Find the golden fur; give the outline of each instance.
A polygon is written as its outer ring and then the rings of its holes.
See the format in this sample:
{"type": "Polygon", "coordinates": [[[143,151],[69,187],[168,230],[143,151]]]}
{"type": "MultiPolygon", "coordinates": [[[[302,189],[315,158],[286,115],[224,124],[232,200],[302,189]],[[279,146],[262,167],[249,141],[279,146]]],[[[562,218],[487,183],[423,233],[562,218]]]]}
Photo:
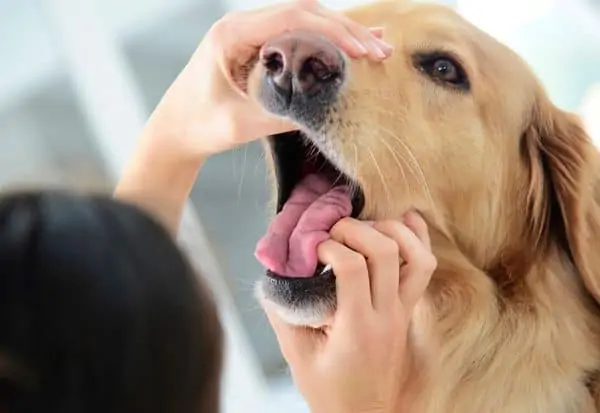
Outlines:
{"type": "Polygon", "coordinates": [[[331,135],[343,169],[360,183],[367,198],[362,217],[369,220],[397,218],[412,205],[423,213],[430,227],[438,267],[426,296],[415,315],[411,340],[414,362],[399,413],[600,413],[600,397],[596,378],[600,364],[600,261],[599,154],[575,117],[554,107],[526,64],[517,55],[446,7],[384,0],[348,11],[348,16],[367,26],[385,26],[385,39],[396,47],[393,57],[381,64],[352,60],[348,84],[330,121],[336,130],[331,135]],[[432,48],[455,52],[469,74],[473,90],[465,95],[438,86],[413,69],[410,56],[415,50],[432,48]]]}

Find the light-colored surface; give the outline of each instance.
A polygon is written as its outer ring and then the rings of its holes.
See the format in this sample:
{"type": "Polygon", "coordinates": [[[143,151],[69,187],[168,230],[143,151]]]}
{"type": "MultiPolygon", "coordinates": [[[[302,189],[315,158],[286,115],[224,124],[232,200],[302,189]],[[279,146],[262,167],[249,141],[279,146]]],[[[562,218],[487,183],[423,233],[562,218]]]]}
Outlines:
{"type": "Polygon", "coordinates": [[[591,88],[586,94],[581,109],[583,120],[592,138],[597,146],[600,147],[600,82],[591,88]]]}
{"type": "Polygon", "coordinates": [[[556,5],[557,0],[529,0],[525,2],[518,0],[507,0],[495,2],[484,2],[480,0],[457,0],[457,6],[465,17],[486,30],[491,34],[499,38],[503,38],[510,35],[515,30],[524,25],[548,15],[556,5]]]}
{"type": "Polygon", "coordinates": [[[495,6],[485,13],[482,8],[487,1],[459,0],[459,10],[465,15],[471,17],[473,22],[485,30],[491,32],[522,56],[529,63],[545,85],[554,102],[565,109],[578,111],[587,89],[594,83],[600,80],[600,13],[592,8],[590,0],[534,0],[534,4],[544,4],[543,8],[531,9],[527,6],[528,12],[524,13],[524,17],[520,17],[523,12],[521,4],[531,4],[512,1],[494,2],[495,6]],[[521,22],[514,26],[514,20],[521,22]]]}
{"type": "MultiPolygon", "coordinates": [[[[48,30],[49,21],[47,12],[52,13],[52,10],[43,10],[43,2],[37,0],[0,0],[0,41],[0,76],[0,106],[7,104],[34,90],[62,73],[62,66],[57,43],[48,30]]],[[[102,21],[111,29],[109,33],[124,42],[137,36],[145,30],[198,3],[191,0],[103,0],[96,3],[102,21]]],[[[73,2],[73,13],[81,6],[73,2]]],[[[87,35],[93,35],[88,30],[87,35]]]]}
{"type": "Polygon", "coordinates": [[[115,33],[101,16],[96,0],[43,0],[42,3],[51,37],[56,40],[58,54],[62,57],[68,78],[73,86],[83,114],[89,125],[108,171],[116,180],[133,152],[136,138],[144,124],[147,116],[137,84],[115,33]]]}

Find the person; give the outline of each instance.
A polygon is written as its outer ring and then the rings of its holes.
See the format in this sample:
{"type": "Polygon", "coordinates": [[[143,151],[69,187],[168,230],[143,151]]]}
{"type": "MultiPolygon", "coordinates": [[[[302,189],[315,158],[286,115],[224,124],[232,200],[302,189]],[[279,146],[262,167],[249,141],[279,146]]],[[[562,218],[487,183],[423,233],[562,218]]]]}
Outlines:
{"type": "MultiPolygon", "coordinates": [[[[265,41],[289,29],[314,30],[332,39],[352,57],[384,60],[393,50],[381,40],[381,29],[367,29],[311,0],[226,15],[211,28],[186,66],[167,91],[140,136],[136,152],[115,191],[116,200],[56,192],[21,193],[2,197],[0,206],[0,412],[179,412],[218,412],[223,341],[214,300],[174,243],[184,204],[203,163],[210,156],[265,135],[290,130],[295,126],[265,113],[243,93],[243,80],[232,77],[233,68],[248,61],[265,41]]],[[[386,413],[399,411],[408,332],[413,310],[423,295],[435,266],[425,222],[416,212],[408,212],[403,221],[366,223],[351,219],[342,220],[332,229],[330,238],[317,247],[321,262],[331,265],[336,276],[338,308],[329,326],[322,331],[285,325],[267,303],[263,303],[298,388],[314,413],[386,413]],[[382,255],[374,246],[382,241],[397,246],[382,255]]]]}
{"type": "Polygon", "coordinates": [[[11,194],[0,199],[0,413],[101,413],[218,412],[218,383],[222,354],[221,329],[212,299],[163,226],[137,208],[107,197],[87,197],[50,191],[11,194]]]}

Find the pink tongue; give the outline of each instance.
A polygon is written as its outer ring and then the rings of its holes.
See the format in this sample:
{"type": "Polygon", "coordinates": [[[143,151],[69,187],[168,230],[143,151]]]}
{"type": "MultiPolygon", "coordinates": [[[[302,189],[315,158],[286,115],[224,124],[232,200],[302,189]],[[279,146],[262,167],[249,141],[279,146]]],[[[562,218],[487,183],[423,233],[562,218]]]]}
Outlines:
{"type": "Polygon", "coordinates": [[[274,218],[265,235],[257,244],[255,255],[261,264],[278,275],[292,277],[310,277],[314,275],[318,264],[317,251],[317,245],[329,238],[329,230],[341,219],[351,215],[352,207],[347,188],[343,186],[331,187],[331,183],[319,175],[313,174],[308,176],[294,188],[290,198],[285,204],[281,212],[274,218]]]}

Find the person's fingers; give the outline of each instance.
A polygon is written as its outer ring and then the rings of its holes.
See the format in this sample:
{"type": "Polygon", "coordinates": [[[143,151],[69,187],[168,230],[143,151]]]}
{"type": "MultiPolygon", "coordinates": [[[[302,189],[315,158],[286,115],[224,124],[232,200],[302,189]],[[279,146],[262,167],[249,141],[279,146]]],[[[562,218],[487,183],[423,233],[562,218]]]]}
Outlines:
{"type": "Polygon", "coordinates": [[[364,257],[358,253],[353,251],[335,240],[330,239],[319,244],[317,251],[319,260],[322,264],[330,266],[336,278],[337,302],[337,314],[353,316],[357,314],[366,313],[372,309],[368,269],[366,261],[364,257]]]}
{"type": "Polygon", "coordinates": [[[433,255],[428,251],[423,253],[423,258],[419,258],[415,263],[414,268],[409,265],[401,269],[402,280],[400,286],[400,292],[401,300],[406,311],[410,314],[424,295],[431,280],[433,274],[437,266],[437,261],[433,255]]]}
{"type": "Polygon", "coordinates": [[[336,21],[343,25],[348,31],[355,38],[368,49],[370,57],[377,60],[382,60],[390,56],[393,50],[393,48],[381,39],[381,36],[378,37],[373,34],[372,31],[356,22],[343,14],[320,6],[315,12],[332,21],[336,21]]]}
{"type": "Polygon", "coordinates": [[[416,304],[424,294],[433,273],[437,265],[437,262],[434,256],[428,248],[407,226],[399,222],[391,221],[375,223],[375,228],[390,237],[394,239],[399,247],[400,255],[404,263],[400,270],[400,281],[398,291],[399,298],[407,312],[411,312],[416,304]]]}
{"type": "Polygon", "coordinates": [[[338,21],[331,19],[326,16],[304,11],[289,19],[291,28],[288,30],[300,29],[314,31],[324,36],[337,45],[350,56],[356,58],[366,56],[369,52],[369,45],[364,42],[359,38],[343,24],[338,21]]]}
{"type": "Polygon", "coordinates": [[[269,6],[259,10],[233,14],[225,18],[225,24],[221,31],[228,39],[228,46],[232,49],[247,47],[258,49],[269,40],[283,33],[299,29],[317,32],[330,39],[352,57],[358,57],[365,56],[368,52],[367,46],[361,44],[344,25],[337,21],[326,18],[309,10],[302,5],[295,3],[273,6],[269,6]]]}
{"type": "Polygon", "coordinates": [[[393,307],[398,299],[397,293],[399,284],[399,275],[400,261],[399,248],[396,241],[384,235],[369,224],[350,218],[346,218],[337,223],[330,232],[332,239],[344,244],[365,257],[369,273],[371,298],[373,308],[377,311],[384,311],[393,307]]]}
{"type": "Polygon", "coordinates": [[[377,38],[381,39],[383,37],[384,29],[381,27],[370,27],[369,30],[371,34],[377,38]]]}
{"type": "Polygon", "coordinates": [[[412,264],[408,264],[401,269],[400,298],[407,312],[411,313],[416,305],[425,293],[434,272],[437,267],[437,261],[434,255],[429,251],[423,248],[412,264]]]}
{"type": "Polygon", "coordinates": [[[390,46],[381,40],[381,29],[375,29],[375,33],[371,34],[369,29],[363,27],[342,14],[328,10],[317,2],[310,0],[306,0],[298,2],[266,7],[252,11],[229,13],[218,25],[218,38],[227,39],[224,46],[229,49],[244,48],[259,48],[270,39],[280,34],[298,29],[315,31],[330,39],[352,57],[361,57],[369,54],[373,59],[380,60],[388,56],[391,50],[390,46]],[[384,56],[374,51],[376,49],[383,50],[384,56]]]}
{"type": "Polygon", "coordinates": [[[382,59],[390,56],[394,48],[383,40],[383,27],[374,27],[368,28],[353,20],[344,14],[321,5],[317,0],[298,0],[299,3],[308,10],[316,14],[319,14],[329,19],[337,21],[344,25],[348,31],[368,49],[372,57],[376,59],[382,59]]]}
{"type": "MultiPolygon", "coordinates": [[[[371,58],[378,60],[382,60],[390,56],[393,52],[393,48],[381,39],[381,36],[377,37],[367,29],[355,24],[351,25],[347,22],[346,26],[349,32],[362,44],[366,46],[369,51],[371,58]]],[[[349,17],[344,19],[350,21],[349,17]]]]}
{"type": "Polygon", "coordinates": [[[259,118],[250,119],[249,122],[253,121],[257,123],[256,129],[257,133],[260,132],[257,136],[268,136],[275,135],[287,132],[298,130],[298,126],[286,119],[282,119],[275,117],[270,117],[259,113],[262,116],[259,118]]]}
{"type": "Polygon", "coordinates": [[[422,216],[418,212],[414,211],[408,211],[403,218],[404,224],[412,231],[427,248],[429,250],[431,250],[431,241],[428,228],[426,223],[422,216]]]}
{"type": "Polygon", "coordinates": [[[268,136],[291,131],[297,130],[298,126],[296,125],[287,118],[277,116],[268,112],[256,102],[251,102],[254,109],[250,108],[247,101],[241,101],[237,103],[235,110],[239,111],[236,114],[236,119],[242,119],[237,124],[244,125],[253,125],[253,129],[257,136],[268,136]]]}
{"type": "Polygon", "coordinates": [[[274,304],[265,300],[261,304],[264,310],[268,320],[273,329],[280,347],[283,356],[289,364],[300,364],[304,362],[313,355],[318,344],[318,335],[322,333],[310,328],[291,325],[287,323],[280,317],[274,304]]]}

